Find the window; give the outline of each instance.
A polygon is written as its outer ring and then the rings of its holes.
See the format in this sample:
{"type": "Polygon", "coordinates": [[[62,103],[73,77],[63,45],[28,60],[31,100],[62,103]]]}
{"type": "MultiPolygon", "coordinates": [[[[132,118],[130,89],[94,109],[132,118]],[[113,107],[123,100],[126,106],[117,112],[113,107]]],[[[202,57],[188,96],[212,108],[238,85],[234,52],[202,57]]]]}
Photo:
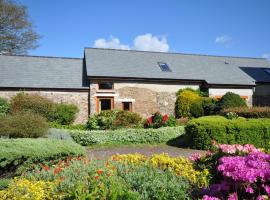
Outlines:
{"type": "Polygon", "coordinates": [[[99,89],[102,90],[112,90],[113,88],[113,83],[105,82],[103,83],[99,83],[98,86],[99,84],[99,89]]]}
{"type": "Polygon", "coordinates": [[[113,98],[111,97],[99,97],[101,98],[97,98],[97,110],[98,112],[106,110],[111,110],[113,109],[114,101],[113,103],[113,98]]]}
{"type": "Polygon", "coordinates": [[[132,112],[132,102],[122,102],[122,106],[123,110],[132,112]]]}
{"type": "Polygon", "coordinates": [[[270,68],[264,68],[265,72],[269,74],[270,76],[270,68]]]}
{"type": "Polygon", "coordinates": [[[163,72],[171,72],[172,71],[167,64],[167,63],[162,62],[158,62],[158,64],[160,68],[163,72]]]}

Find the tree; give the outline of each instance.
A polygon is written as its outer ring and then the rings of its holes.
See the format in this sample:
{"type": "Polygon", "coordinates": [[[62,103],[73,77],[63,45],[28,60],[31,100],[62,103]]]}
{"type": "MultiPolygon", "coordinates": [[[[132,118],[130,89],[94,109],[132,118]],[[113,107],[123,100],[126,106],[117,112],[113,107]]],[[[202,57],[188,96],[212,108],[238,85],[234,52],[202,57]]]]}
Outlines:
{"type": "Polygon", "coordinates": [[[30,49],[34,49],[38,47],[37,41],[40,37],[33,29],[33,24],[30,20],[25,6],[17,4],[12,0],[0,0],[0,54],[7,54],[11,55],[16,54],[26,54],[30,49]]]}

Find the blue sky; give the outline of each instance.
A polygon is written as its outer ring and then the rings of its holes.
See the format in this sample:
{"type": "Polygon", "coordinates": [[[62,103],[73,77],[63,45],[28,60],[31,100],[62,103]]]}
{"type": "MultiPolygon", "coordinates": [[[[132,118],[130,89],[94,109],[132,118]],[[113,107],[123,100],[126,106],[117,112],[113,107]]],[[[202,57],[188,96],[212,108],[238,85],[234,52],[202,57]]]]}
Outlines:
{"type": "Polygon", "coordinates": [[[39,43],[40,47],[28,53],[35,55],[78,57],[83,57],[83,47],[102,47],[175,52],[220,55],[259,57],[265,56],[270,58],[270,0],[222,0],[114,0],[45,0],[41,1],[33,0],[17,0],[22,4],[28,7],[29,14],[35,25],[38,33],[43,36],[39,43]]]}

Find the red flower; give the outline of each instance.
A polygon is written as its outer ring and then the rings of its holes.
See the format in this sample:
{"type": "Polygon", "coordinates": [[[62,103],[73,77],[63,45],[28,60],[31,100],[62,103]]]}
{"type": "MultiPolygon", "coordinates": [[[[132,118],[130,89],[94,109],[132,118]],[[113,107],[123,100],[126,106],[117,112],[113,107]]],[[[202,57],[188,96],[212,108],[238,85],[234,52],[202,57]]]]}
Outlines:
{"type": "Polygon", "coordinates": [[[49,171],[50,169],[50,167],[49,166],[45,166],[44,164],[43,168],[45,171],[49,171]]]}
{"type": "Polygon", "coordinates": [[[98,180],[99,180],[99,176],[95,176],[95,179],[98,180]]]}
{"type": "Polygon", "coordinates": [[[165,122],[168,120],[169,116],[166,114],[165,116],[164,114],[162,121],[165,122]]]}
{"type": "Polygon", "coordinates": [[[103,170],[102,169],[98,169],[97,172],[100,176],[103,172],[103,170]]]}
{"type": "Polygon", "coordinates": [[[147,118],[147,123],[152,124],[153,122],[152,117],[148,117],[150,118],[147,118]]]}
{"type": "Polygon", "coordinates": [[[53,172],[54,176],[55,175],[59,174],[62,170],[62,168],[55,168],[53,172]]]}

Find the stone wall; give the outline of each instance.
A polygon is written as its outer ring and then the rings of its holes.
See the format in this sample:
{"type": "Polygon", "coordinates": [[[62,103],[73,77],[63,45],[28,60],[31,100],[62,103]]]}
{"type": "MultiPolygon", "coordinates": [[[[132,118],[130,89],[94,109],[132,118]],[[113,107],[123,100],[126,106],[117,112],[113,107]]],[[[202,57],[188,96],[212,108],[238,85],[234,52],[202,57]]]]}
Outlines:
{"type": "Polygon", "coordinates": [[[159,111],[165,114],[174,114],[174,109],[176,98],[175,93],[180,89],[188,87],[196,89],[199,88],[199,85],[189,85],[153,83],[135,83],[115,82],[113,90],[106,91],[102,90],[98,90],[98,84],[93,81],[90,85],[90,113],[93,114],[97,112],[96,107],[98,97],[114,97],[114,109],[122,109],[122,102],[132,102],[132,111],[140,114],[141,116],[146,117],[150,116],[153,112],[159,111]]]}
{"type": "MultiPolygon", "coordinates": [[[[50,99],[54,101],[54,102],[61,103],[61,102],[66,103],[74,104],[74,105],[78,106],[79,110],[80,110],[78,114],[74,123],[76,124],[81,123],[85,123],[87,120],[89,112],[88,109],[88,102],[89,96],[88,92],[76,92],[72,91],[68,92],[56,91],[23,91],[30,94],[31,94],[35,93],[50,99]]],[[[0,91],[0,96],[9,99],[18,93],[18,91],[0,91]]]]}

